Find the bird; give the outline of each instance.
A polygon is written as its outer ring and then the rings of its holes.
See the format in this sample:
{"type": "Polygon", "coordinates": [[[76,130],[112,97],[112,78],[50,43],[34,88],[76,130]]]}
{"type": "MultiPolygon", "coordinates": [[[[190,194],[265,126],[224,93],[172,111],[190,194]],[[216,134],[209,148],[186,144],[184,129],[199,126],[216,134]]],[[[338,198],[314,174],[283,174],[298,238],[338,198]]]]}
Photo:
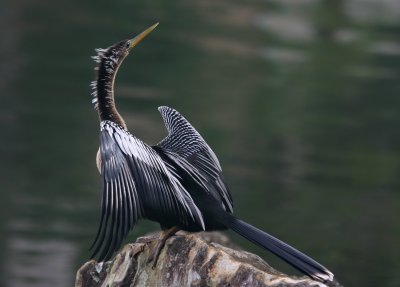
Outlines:
{"type": "Polygon", "coordinates": [[[162,231],[156,247],[148,262],[153,261],[153,267],[167,239],[179,230],[194,232],[230,229],[257,245],[275,254],[301,272],[315,280],[322,282],[333,281],[333,273],[313,259],[275,237],[241,220],[233,215],[233,201],[229,188],[225,181],[220,163],[216,155],[197,130],[177,110],[164,106],[158,108],[164,122],[168,135],[156,145],[148,145],[129,131],[125,122],[117,110],[114,97],[114,83],[119,67],[134,47],[157,27],[156,23],[131,39],[120,41],[104,49],[95,49],[96,55],[92,57],[96,63],[96,78],[91,84],[93,97],[92,101],[98,114],[100,123],[100,142],[96,160],[102,183],[101,214],[98,230],[91,248],[93,252],[92,257],[101,262],[109,260],[120,247],[124,239],[140,219],[146,219],[160,223],[162,231]]]}

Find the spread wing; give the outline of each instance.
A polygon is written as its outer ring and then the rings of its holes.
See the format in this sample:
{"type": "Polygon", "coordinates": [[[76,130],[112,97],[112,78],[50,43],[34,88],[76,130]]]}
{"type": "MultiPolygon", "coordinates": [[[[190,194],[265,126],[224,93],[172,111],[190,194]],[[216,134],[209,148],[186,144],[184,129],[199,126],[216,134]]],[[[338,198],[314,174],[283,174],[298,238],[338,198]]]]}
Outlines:
{"type": "Polygon", "coordinates": [[[161,114],[168,132],[168,136],[160,142],[157,146],[162,149],[167,156],[190,173],[194,179],[217,199],[221,201],[224,209],[232,213],[233,211],[233,204],[230,192],[224,181],[221,166],[215,154],[201,136],[194,128],[180,113],[173,109],[165,106],[158,108],[161,114]]]}
{"type": "Polygon", "coordinates": [[[115,250],[119,248],[123,240],[139,218],[148,217],[155,219],[171,218],[184,223],[193,221],[204,228],[203,218],[187,191],[182,186],[171,168],[167,168],[166,165],[153,149],[126,131],[118,125],[109,121],[101,121],[100,142],[101,176],[103,181],[102,208],[99,228],[93,246],[93,257],[99,254],[99,261],[109,260],[115,250]]]}

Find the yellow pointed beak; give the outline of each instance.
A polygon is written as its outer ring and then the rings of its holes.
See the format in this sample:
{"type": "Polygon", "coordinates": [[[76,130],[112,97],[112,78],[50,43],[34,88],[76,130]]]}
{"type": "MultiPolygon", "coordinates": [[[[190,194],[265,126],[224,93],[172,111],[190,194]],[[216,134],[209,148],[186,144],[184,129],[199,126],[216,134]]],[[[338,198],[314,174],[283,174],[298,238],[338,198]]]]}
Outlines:
{"type": "Polygon", "coordinates": [[[157,23],[148,28],[144,31],[132,39],[131,40],[131,44],[129,50],[130,50],[134,47],[143,39],[155,29],[159,24],[158,21],[157,23]]]}

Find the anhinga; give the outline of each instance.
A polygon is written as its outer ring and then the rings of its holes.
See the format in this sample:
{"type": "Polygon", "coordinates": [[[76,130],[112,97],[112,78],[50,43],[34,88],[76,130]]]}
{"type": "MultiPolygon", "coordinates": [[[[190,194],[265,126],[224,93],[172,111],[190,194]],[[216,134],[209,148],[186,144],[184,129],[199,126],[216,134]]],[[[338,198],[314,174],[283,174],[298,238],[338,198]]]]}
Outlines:
{"type": "Polygon", "coordinates": [[[159,109],[169,135],[155,146],[147,145],[128,131],[125,123],[115,107],[113,86],[117,71],[131,49],[135,46],[156,27],[157,23],[132,39],[121,41],[105,49],[96,49],[97,55],[93,57],[98,64],[96,68],[97,78],[91,85],[93,89],[93,102],[100,118],[100,146],[97,156],[97,164],[103,181],[102,208],[100,223],[96,238],[92,246],[94,249],[93,256],[98,256],[99,261],[108,260],[120,246],[123,240],[139,219],[145,218],[159,223],[163,231],[163,235],[159,241],[151,260],[155,262],[167,238],[179,230],[183,230],[192,232],[231,229],[252,242],[272,252],[305,274],[316,280],[323,281],[333,281],[333,274],[323,266],[304,254],[276,238],[234,217],[231,194],[224,180],[221,167],[215,154],[201,136],[184,117],[175,110],[164,106],[159,109]]]}

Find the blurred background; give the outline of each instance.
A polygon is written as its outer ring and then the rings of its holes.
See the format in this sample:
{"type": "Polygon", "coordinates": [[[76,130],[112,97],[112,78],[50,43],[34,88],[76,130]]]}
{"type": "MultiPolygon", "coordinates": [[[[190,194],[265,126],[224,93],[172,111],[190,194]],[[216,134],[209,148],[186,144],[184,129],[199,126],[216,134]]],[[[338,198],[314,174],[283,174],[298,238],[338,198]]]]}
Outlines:
{"type": "MultiPolygon", "coordinates": [[[[0,13],[1,36],[0,93],[0,173],[1,183],[0,218],[0,285],[15,287],[72,286],[79,266],[89,259],[89,247],[96,232],[100,210],[100,180],[95,164],[99,127],[97,115],[92,106],[89,84],[94,78],[93,48],[104,48],[120,40],[132,37],[157,21],[161,25],[133,51],[120,70],[116,84],[117,105],[132,132],[151,145],[165,137],[165,129],[156,108],[164,104],[178,109],[201,133],[219,157],[234,198],[236,215],[284,240],[313,257],[331,269],[342,284],[350,286],[400,286],[400,191],[400,112],[400,2],[396,0],[306,0],[136,1],[123,0],[115,1],[31,1],[4,1],[0,13]]],[[[257,253],[278,269],[293,274],[297,272],[267,252],[230,233],[232,239],[247,250],[257,253]]],[[[159,228],[157,224],[141,221],[130,235],[129,240],[159,228]]]]}

